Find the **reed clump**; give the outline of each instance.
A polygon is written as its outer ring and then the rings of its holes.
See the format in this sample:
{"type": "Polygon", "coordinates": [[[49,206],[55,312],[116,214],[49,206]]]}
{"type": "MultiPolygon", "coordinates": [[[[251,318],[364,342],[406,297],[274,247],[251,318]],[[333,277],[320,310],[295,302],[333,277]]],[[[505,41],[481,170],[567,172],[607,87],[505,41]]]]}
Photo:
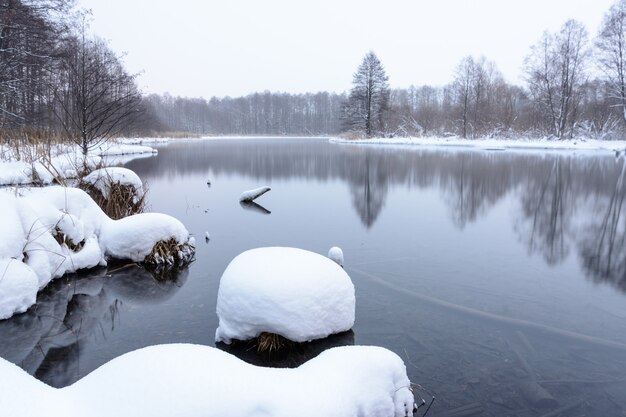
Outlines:
{"type": "Polygon", "coordinates": [[[89,195],[110,218],[116,220],[135,214],[144,212],[146,205],[145,192],[136,190],[134,186],[111,181],[106,185],[107,194],[103,194],[101,190],[91,184],[86,183],[82,183],[78,186],[89,194],[89,195]]]}

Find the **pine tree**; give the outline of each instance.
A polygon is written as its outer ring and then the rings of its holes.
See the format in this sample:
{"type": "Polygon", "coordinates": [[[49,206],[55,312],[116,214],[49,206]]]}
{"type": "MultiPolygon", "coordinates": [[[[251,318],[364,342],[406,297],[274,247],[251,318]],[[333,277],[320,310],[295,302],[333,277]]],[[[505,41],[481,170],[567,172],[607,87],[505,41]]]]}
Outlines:
{"type": "Polygon", "coordinates": [[[373,133],[384,131],[385,122],[384,117],[389,105],[389,101],[390,91],[388,83],[388,78],[385,72],[383,65],[374,53],[370,51],[365,56],[353,77],[353,86],[350,92],[346,110],[346,115],[349,128],[353,130],[359,130],[365,132],[367,137],[371,137],[373,133]]]}

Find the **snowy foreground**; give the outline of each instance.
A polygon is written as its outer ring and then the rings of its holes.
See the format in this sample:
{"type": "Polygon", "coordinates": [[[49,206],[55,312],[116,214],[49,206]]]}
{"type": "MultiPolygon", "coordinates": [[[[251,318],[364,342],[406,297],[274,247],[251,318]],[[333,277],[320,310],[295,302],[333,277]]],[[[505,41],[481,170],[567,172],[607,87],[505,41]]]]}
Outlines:
{"type": "Polygon", "coordinates": [[[247,340],[257,337],[263,332],[274,333],[296,342],[306,342],[349,330],[353,327],[355,319],[355,291],[352,281],[345,271],[334,261],[321,255],[301,249],[284,247],[269,247],[248,250],[232,260],[222,275],[218,292],[217,311],[219,322],[215,338],[217,342],[230,343],[232,339],[247,340]]]}
{"type": "Polygon", "coordinates": [[[395,354],[383,348],[359,346],[333,348],[295,369],[262,368],[250,365],[225,352],[206,346],[178,344],[149,347],[125,354],[104,365],[73,385],[60,389],[52,388],[37,380],[12,363],[0,358],[0,394],[1,414],[6,417],[109,417],[113,416],[188,417],[263,417],[300,416],[353,417],[362,416],[393,417],[412,416],[414,399],[403,361],[395,354]]]}
{"type": "Polygon", "coordinates": [[[173,239],[188,253],[180,253],[181,257],[192,258],[194,242],[181,222],[167,215],[155,213],[138,214],[118,220],[111,220],[84,191],[75,188],[52,186],[53,187],[12,190],[7,189],[0,191],[0,205],[2,212],[0,219],[0,313],[0,319],[7,318],[16,313],[24,312],[35,303],[37,292],[44,287],[53,279],[78,270],[106,264],[107,256],[139,262],[144,260],[157,242],[173,239]]]}
{"type": "Polygon", "coordinates": [[[447,138],[435,137],[421,137],[417,138],[383,138],[361,139],[354,140],[335,138],[330,139],[330,143],[347,144],[405,145],[416,145],[430,147],[455,147],[487,150],[550,151],[555,150],[598,151],[623,152],[626,148],[626,141],[607,141],[587,139],[552,140],[544,139],[494,139],[490,138],[480,139],[464,139],[456,137],[447,138]]]}

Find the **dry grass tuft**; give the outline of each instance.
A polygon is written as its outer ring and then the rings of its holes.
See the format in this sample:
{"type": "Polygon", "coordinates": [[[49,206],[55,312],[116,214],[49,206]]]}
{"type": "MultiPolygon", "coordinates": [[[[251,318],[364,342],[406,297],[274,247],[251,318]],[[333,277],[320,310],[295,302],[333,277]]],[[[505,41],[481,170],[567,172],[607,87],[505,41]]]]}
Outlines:
{"type": "Polygon", "coordinates": [[[145,210],[146,202],[146,192],[138,193],[133,186],[127,185],[123,185],[119,183],[110,183],[107,188],[109,192],[106,196],[101,193],[99,189],[90,184],[80,183],[79,187],[88,193],[89,195],[110,218],[117,220],[135,214],[141,213],[145,210]]]}
{"type": "Polygon", "coordinates": [[[195,247],[191,243],[187,242],[181,244],[173,238],[166,241],[159,241],[152,249],[151,253],[145,257],[143,262],[149,266],[162,268],[163,267],[170,267],[174,266],[181,267],[186,265],[193,261],[195,251],[195,247]]]}
{"type": "Polygon", "coordinates": [[[272,333],[267,332],[263,332],[258,336],[256,345],[257,347],[257,352],[262,353],[266,353],[270,354],[274,352],[277,352],[287,347],[292,347],[296,343],[280,335],[272,333]]]}
{"type": "Polygon", "coordinates": [[[80,242],[76,243],[71,240],[66,234],[62,232],[58,226],[53,229],[53,236],[57,243],[62,246],[64,245],[68,247],[71,251],[76,252],[80,251],[83,247],[85,242],[84,240],[80,242]]]}

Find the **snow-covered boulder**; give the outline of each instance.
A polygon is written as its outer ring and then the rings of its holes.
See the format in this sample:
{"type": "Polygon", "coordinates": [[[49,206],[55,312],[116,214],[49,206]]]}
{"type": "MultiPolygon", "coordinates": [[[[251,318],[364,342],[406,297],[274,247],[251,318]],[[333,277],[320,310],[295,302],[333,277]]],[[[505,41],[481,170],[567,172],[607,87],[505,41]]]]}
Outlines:
{"type": "Polygon", "coordinates": [[[322,338],[351,329],[355,319],[355,292],[351,279],[341,267],[327,257],[301,249],[284,247],[268,247],[249,250],[233,259],[222,275],[218,292],[217,311],[219,322],[215,338],[219,342],[230,343],[232,339],[245,340],[255,338],[264,332],[277,334],[295,342],[304,342],[322,338]]]}
{"type": "Polygon", "coordinates": [[[188,417],[249,417],[253,416],[282,417],[297,415],[301,417],[317,417],[321,416],[346,417],[368,416],[387,417],[412,416],[414,400],[403,360],[391,351],[377,347],[354,346],[329,349],[297,369],[262,368],[250,365],[229,354],[212,347],[180,344],[147,347],[121,356],[109,362],[69,387],[54,389],[38,381],[8,361],[0,358],[0,402],[3,416],[18,417],[109,417],[113,416],[188,417]]]}

